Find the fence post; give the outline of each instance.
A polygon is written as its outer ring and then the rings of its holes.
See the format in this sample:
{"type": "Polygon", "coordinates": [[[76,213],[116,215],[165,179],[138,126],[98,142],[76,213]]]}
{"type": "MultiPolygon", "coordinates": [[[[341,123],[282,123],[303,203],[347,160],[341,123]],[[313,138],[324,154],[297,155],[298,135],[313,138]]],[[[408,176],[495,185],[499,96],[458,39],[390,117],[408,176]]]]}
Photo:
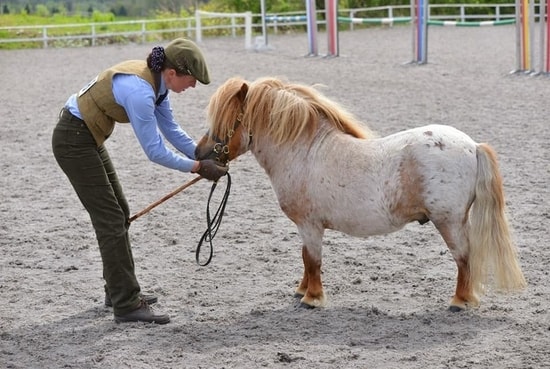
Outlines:
{"type": "Polygon", "coordinates": [[[202,41],[202,35],[201,22],[200,11],[196,9],[195,16],[196,29],[195,34],[195,40],[197,43],[201,43],[202,41]]]}
{"type": "Polygon", "coordinates": [[[146,41],[146,25],[145,21],[142,21],[141,26],[142,26],[141,29],[142,36],[141,34],[142,43],[145,43],[146,41]]]}
{"type": "Polygon", "coordinates": [[[261,8],[261,16],[262,36],[262,43],[261,47],[263,48],[267,48],[268,46],[268,34],[266,20],[266,9],[265,0],[261,0],[260,2],[261,8]]]}
{"type": "Polygon", "coordinates": [[[186,34],[188,38],[191,38],[192,28],[192,23],[190,19],[187,20],[186,34]]]}
{"type": "Polygon", "coordinates": [[[43,32],[42,30],[43,38],[43,48],[47,48],[48,47],[47,34],[47,27],[43,27],[43,32]]]}
{"type": "Polygon", "coordinates": [[[92,22],[91,29],[91,46],[95,46],[96,44],[95,40],[96,40],[95,24],[93,23],[92,22]]]}
{"type": "Polygon", "coordinates": [[[247,13],[246,11],[244,16],[245,20],[245,49],[248,49],[247,50],[252,48],[252,14],[249,10],[247,13]]]}

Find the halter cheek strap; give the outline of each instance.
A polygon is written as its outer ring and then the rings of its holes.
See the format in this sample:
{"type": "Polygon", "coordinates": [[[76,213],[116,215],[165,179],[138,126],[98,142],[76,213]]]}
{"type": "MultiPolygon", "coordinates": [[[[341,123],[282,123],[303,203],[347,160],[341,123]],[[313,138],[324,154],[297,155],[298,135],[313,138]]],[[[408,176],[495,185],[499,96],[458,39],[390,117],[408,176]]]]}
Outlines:
{"type": "MultiPolygon", "coordinates": [[[[216,159],[224,164],[228,161],[227,157],[230,151],[228,144],[235,132],[242,122],[243,114],[241,111],[237,117],[235,122],[233,128],[228,131],[227,136],[225,140],[220,139],[217,135],[212,135],[212,138],[216,143],[211,151],[217,155],[218,155],[216,159]],[[226,160],[222,160],[221,155],[226,155],[226,160]]],[[[247,144],[248,148],[252,141],[252,136],[249,131],[249,140],[247,144]]]]}

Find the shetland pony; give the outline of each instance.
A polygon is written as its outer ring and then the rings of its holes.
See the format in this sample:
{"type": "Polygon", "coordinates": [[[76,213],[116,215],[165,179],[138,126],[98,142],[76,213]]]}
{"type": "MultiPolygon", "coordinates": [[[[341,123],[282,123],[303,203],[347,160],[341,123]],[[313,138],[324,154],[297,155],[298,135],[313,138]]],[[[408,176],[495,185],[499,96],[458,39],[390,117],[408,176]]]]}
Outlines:
{"type": "Polygon", "coordinates": [[[250,150],[269,177],[282,211],[296,224],[302,241],[303,277],[295,293],[306,307],[325,307],[326,299],[321,280],[322,240],[325,229],[337,230],[353,236],[363,237],[390,233],[400,229],[409,222],[432,222],[446,243],[458,268],[456,289],[449,308],[453,311],[476,307],[486,284],[493,281],[498,290],[512,291],[525,287],[526,283],[517,259],[516,249],[512,242],[506,215],[502,180],[494,150],[488,144],[477,143],[464,133],[450,126],[432,125],[407,130],[384,137],[378,137],[339,105],[314,88],[273,78],[262,78],[252,82],[233,77],[218,88],[211,98],[207,110],[209,129],[197,146],[196,158],[214,157],[225,163],[250,150]]]}

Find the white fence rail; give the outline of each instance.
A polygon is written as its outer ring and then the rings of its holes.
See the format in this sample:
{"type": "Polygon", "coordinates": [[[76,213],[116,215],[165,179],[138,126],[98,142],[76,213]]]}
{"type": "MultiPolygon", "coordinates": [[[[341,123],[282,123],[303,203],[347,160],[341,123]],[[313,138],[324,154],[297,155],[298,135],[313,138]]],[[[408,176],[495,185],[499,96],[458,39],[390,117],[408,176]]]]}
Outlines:
{"type": "MultiPolygon", "coordinates": [[[[244,34],[245,40],[245,48],[250,48],[252,43],[252,36],[256,28],[261,34],[261,15],[249,13],[212,13],[197,11],[195,17],[147,20],[75,24],[8,27],[0,27],[0,33],[8,34],[8,38],[0,38],[0,49],[2,44],[15,43],[39,43],[45,48],[59,44],[66,46],[94,46],[103,41],[114,42],[126,40],[142,43],[156,39],[162,40],[167,38],[171,38],[175,35],[188,37],[200,42],[204,34],[210,31],[220,31],[233,37],[244,34]],[[258,23],[253,23],[254,18],[258,23]]],[[[430,4],[430,19],[439,20],[457,20],[462,22],[482,19],[498,21],[515,17],[514,12],[515,4],[430,4]],[[450,15],[437,15],[437,8],[456,8],[456,14],[450,15]],[[492,9],[492,14],[474,14],[475,9],[492,9]]],[[[338,14],[351,18],[361,17],[369,18],[369,14],[375,14],[385,13],[384,18],[392,18],[397,14],[401,17],[410,15],[410,5],[405,5],[350,9],[340,9],[338,14]]],[[[306,22],[304,12],[291,12],[293,13],[268,14],[273,20],[266,23],[267,28],[276,33],[280,27],[289,27],[306,26],[306,22]]],[[[323,25],[324,11],[318,11],[318,24],[323,25]]],[[[348,29],[353,30],[353,22],[348,29]]]]}

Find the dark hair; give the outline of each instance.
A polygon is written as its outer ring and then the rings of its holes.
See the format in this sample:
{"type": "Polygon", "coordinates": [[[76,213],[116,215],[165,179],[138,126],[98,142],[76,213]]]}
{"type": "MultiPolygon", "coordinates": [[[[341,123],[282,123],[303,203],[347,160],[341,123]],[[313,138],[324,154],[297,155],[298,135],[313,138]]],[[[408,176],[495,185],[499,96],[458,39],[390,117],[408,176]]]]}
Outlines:
{"type": "Polygon", "coordinates": [[[151,52],[147,58],[147,64],[150,70],[154,72],[161,72],[166,66],[166,61],[167,61],[163,46],[158,46],[153,48],[151,52]]]}
{"type": "Polygon", "coordinates": [[[167,57],[164,49],[161,45],[153,48],[151,52],[147,58],[147,64],[150,70],[154,72],[160,72],[165,69],[174,69],[178,75],[192,75],[188,67],[187,61],[183,59],[183,63],[178,63],[178,65],[174,65],[167,57]]]}

